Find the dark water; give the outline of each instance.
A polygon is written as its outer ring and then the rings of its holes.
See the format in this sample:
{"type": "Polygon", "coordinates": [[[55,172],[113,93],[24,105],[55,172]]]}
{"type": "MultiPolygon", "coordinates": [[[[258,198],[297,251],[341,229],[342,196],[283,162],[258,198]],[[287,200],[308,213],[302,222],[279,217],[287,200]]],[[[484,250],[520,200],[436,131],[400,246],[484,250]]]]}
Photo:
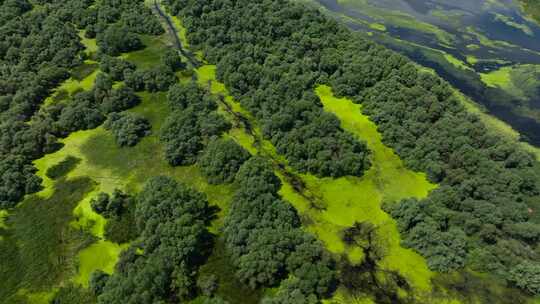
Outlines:
{"type": "MultiPolygon", "coordinates": [[[[511,0],[488,1],[480,0],[370,0],[368,7],[406,14],[416,20],[434,25],[456,38],[451,46],[444,46],[435,35],[417,30],[413,26],[405,28],[391,24],[392,20],[385,15],[372,16],[373,10],[364,9],[362,2],[342,5],[335,0],[317,0],[318,4],[336,13],[369,22],[383,22],[387,29],[386,33],[373,35],[373,39],[399,52],[403,53],[420,64],[434,69],[440,75],[461,91],[486,108],[491,114],[507,123],[522,134],[522,139],[540,148],[540,122],[517,114],[513,106],[521,103],[502,90],[487,87],[481,82],[479,73],[493,71],[507,65],[522,64],[540,64],[540,26],[526,19],[522,16],[518,6],[511,0]],[[474,65],[474,71],[461,71],[457,74],[449,70],[439,62],[434,62],[419,52],[400,47],[401,43],[393,38],[410,42],[448,53],[465,62],[467,54],[492,61],[484,61],[474,65]],[[430,13],[433,9],[442,12],[458,12],[457,17],[449,17],[447,21],[430,13]],[[508,24],[496,17],[496,13],[514,22],[514,26],[508,24]],[[475,33],[483,35],[488,42],[483,46],[475,33]],[[479,48],[472,50],[466,47],[473,43],[479,48]],[[526,32],[519,28],[520,26],[526,28],[526,32]],[[505,42],[496,44],[495,40],[505,42]]],[[[352,22],[346,25],[357,31],[373,31],[364,26],[352,22]]],[[[540,87],[539,92],[529,103],[531,108],[540,108],[540,87]]]]}

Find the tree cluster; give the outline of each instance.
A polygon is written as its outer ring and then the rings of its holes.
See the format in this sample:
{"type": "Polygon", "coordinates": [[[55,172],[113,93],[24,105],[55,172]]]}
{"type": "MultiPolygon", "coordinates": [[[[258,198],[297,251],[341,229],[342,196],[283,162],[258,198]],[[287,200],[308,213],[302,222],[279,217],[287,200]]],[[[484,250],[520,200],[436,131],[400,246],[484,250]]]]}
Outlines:
{"type": "Polygon", "coordinates": [[[250,156],[248,152],[231,139],[218,139],[214,138],[209,143],[198,161],[201,170],[211,184],[229,183],[233,181],[240,167],[250,156]]]}
{"type": "Polygon", "coordinates": [[[194,83],[188,84],[178,84],[173,86],[169,89],[168,96],[169,106],[173,112],[168,116],[161,129],[160,140],[166,144],[165,157],[170,164],[174,166],[181,165],[189,165],[194,164],[210,138],[214,136],[218,136],[230,128],[230,124],[220,115],[216,112],[217,106],[215,98],[194,83]]]}
{"type": "Polygon", "coordinates": [[[137,195],[135,215],[140,233],[139,238],[125,251],[121,255],[114,274],[108,278],[98,274],[95,279],[94,288],[98,294],[98,303],[177,303],[187,301],[195,295],[197,270],[207,255],[212,242],[212,238],[206,227],[213,216],[213,212],[204,196],[167,177],[157,177],[148,181],[142,192],[137,195]]]}
{"type": "Polygon", "coordinates": [[[90,201],[90,205],[93,211],[103,216],[107,221],[104,230],[104,235],[107,240],[121,244],[126,243],[134,239],[138,236],[138,231],[135,222],[134,212],[135,208],[135,203],[134,198],[117,189],[115,189],[112,195],[102,192],[90,201]]]}
{"type": "MultiPolygon", "coordinates": [[[[120,59],[109,57],[107,53],[115,54],[139,46],[139,39],[132,33],[158,34],[163,33],[158,20],[141,1],[121,0],[106,0],[95,3],[91,0],[33,1],[34,7],[26,0],[0,0],[0,122],[0,201],[0,208],[12,207],[26,194],[37,191],[40,187],[40,180],[35,174],[31,161],[60,148],[57,138],[66,136],[73,131],[93,128],[101,124],[109,113],[125,110],[138,102],[138,98],[130,88],[123,86],[118,89],[112,89],[112,80],[119,81],[126,75],[135,73],[135,66],[120,59]],[[87,37],[99,36],[101,67],[112,76],[100,75],[92,92],[77,92],[62,102],[40,109],[41,104],[54,88],[70,76],[70,71],[75,75],[77,66],[81,65],[86,57],[78,31],[84,29],[87,37]]],[[[165,89],[176,80],[173,72],[164,72],[167,85],[159,84],[153,85],[165,89]]],[[[159,82],[159,75],[151,75],[149,82],[159,82]]]]}
{"type": "MultiPolygon", "coordinates": [[[[539,166],[533,157],[516,145],[488,131],[480,120],[466,111],[448,84],[436,76],[420,72],[411,61],[383,47],[367,41],[322,14],[299,3],[283,0],[230,1],[226,0],[167,0],[170,9],[181,16],[187,28],[189,42],[203,51],[210,62],[217,64],[218,78],[226,84],[235,98],[262,121],[265,134],[296,169],[322,175],[339,176],[348,174],[359,175],[366,157],[365,148],[339,129],[336,118],[323,113],[319,100],[312,94],[314,86],[321,83],[331,85],[337,95],[346,96],[363,105],[362,111],[377,124],[385,143],[396,151],[409,168],[427,173],[429,179],[440,185],[424,201],[406,200],[386,207],[399,224],[406,246],[413,248],[426,257],[431,268],[440,271],[449,271],[467,266],[480,271],[489,272],[516,284],[521,263],[527,261],[535,265],[540,264],[540,255],[537,250],[539,225],[531,219],[539,200],[539,166]]],[[[525,286],[522,279],[518,285],[527,291],[535,290],[533,281],[540,280],[535,271],[522,275],[532,286],[525,286]]]]}
{"type": "Polygon", "coordinates": [[[334,115],[323,111],[319,98],[314,93],[314,86],[318,83],[320,71],[317,65],[317,58],[311,58],[323,48],[334,43],[331,39],[317,39],[327,32],[336,29],[336,25],[327,20],[324,24],[308,24],[313,14],[304,15],[304,9],[300,6],[295,6],[285,1],[240,1],[234,2],[220,1],[216,3],[209,1],[181,1],[171,0],[166,2],[174,13],[179,12],[189,30],[188,37],[192,45],[203,49],[206,58],[217,65],[217,77],[226,84],[232,95],[262,123],[264,135],[275,145],[279,153],[285,155],[292,166],[301,172],[308,172],[320,176],[338,177],[347,175],[360,176],[369,166],[367,145],[341,129],[339,121],[334,115]],[[293,15],[301,17],[294,21],[286,17],[290,10],[293,15]],[[269,29],[277,29],[269,34],[269,29]],[[286,21],[281,23],[275,20],[286,21]]]}
{"type": "MultiPolygon", "coordinates": [[[[39,7],[34,7],[27,1],[19,0],[0,1],[0,122],[0,184],[0,208],[8,208],[13,206],[26,194],[40,190],[40,180],[36,175],[31,161],[58,148],[57,137],[48,120],[36,114],[42,102],[58,84],[69,77],[68,70],[82,63],[81,52],[83,48],[76,30],[65,18],[55,3],[44,3],[39,7]],[[26,123],[34,116],[31,123],[26,123]]],[[[87,4],[81,3],[83,7],[87,4]]]]}
{"type": "Polygon", "coordinates": [[[123,112],[124,113],[114,113],[110,114],[104,125],[104,128],[112,132],[119,146],[134,146],[144,137],[150,134],[151,126],[147,119],[141,116],[135,114],[123,112]]]}
{"type": "Polygon", "coordinates": [[[270,303],[315,303],[332,293],[335,283],[335,266],[330,256],[325,250],[322,244],[311,235],[304,232],[300,227],[300,221],[296,212],[290,204],[282,200],[278,193],[282,183],[273,172],[272,166],[261,157],[253,157],[242,165],[236,176],[237,189],[224,224],[224,236],[228,247],[236,264],[238,278],[253,288],[280,286],[277,294],[265,302],[270,303]]]}

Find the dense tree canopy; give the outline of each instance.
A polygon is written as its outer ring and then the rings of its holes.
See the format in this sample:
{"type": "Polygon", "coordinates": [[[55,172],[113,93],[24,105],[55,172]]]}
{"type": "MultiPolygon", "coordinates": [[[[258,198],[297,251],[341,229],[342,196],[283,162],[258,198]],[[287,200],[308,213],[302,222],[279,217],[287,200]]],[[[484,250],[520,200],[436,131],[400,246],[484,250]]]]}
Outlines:
{"type": "Polygon", "coordinates": [[[211,237],[206,227],[213,215],[204,196],[169,178],[163,177],[157,177],[148,181],[142,192],[136,197],[136,218],[140,233],[139,239],[121,255],[114,274],[107,279],[104,287],[94,289],[101,293],[98,297],[98,303],[159,303],[178,302],[190,299],[195,293],[197,270],[211,246],[211,237]]]}
{"type": "Polygon", "coordinates": [[[150,134],[151,126],[149,122],[144,117],[130,113],[112,113],[108,118],[104,125],[105,129],[110,130],[113,134],[118,145],[123,146],[134,146],[144,137],[150,134]]]}
{"type": "Polygon", "coordinates": [[[200,88],[195,84],[182,84],[173,86],[169,89],[168,96],[169,107],[174,111],[166,120],[161,129],[160,139],[166,144],[165,156],[168,162],[172,165],[187,165],[194,164],[205,145],[212,136],[218,136],[230,128],[230,124],[220,115],[216,112],[217,106],[215,98],[204,90],[200,88]]]}
{"type": "Polygon", "coordinates": [[[199,164],[202,172],[207,178],[209,182],[213,184],[228,183],[232,182],[241,165],[250,157],[249,153],[240,146],[232,139],[212,139],[206,148],[199,160],[199,164]]]}
{"type": "Polygon", "coordinates": [[[448,271],[468,266],[476,270],[492,273],[511,282],[517,267],[524,261],[540,264],[540,256],[537,251],[539,225],[530,219],[539,204],[539,166],[532,156],[507,140],[491,133],[477,117],[466,112],[448,84],[436,76],[419,71],[408,59],[358,36],[316,11],[296,2],[283,0],[212,0],[167,0],[170,9],[180,15],[188,30],[188,38],[193,46],[202,50],[209,62],[217,64],[217,75],[235,97],[262,122],[264,133],[297,170],[325,176],[358,175],[366,166],[365,147],[340,130],[336,118],[321,111],[321,103],[312,91],[318,83],[329,84],[337,95],[346,96],[363,105],[362,110],[377,124],[385,143],[394,149],[411,169],[426,172],[429,178],[440,185],[424,201],[409,200],[387,205],[386,209],[397,219],[406,244],[426,257],[431,268],[440,271],[448,271]]]}
{"type": "Polygon", "coordinates": [[[335,283],[335,271],[333,261],[320,243],[311,235],[300,229],[300,221],[296,212],[290,204],[282,200],[277,192],[280,188],[281,182],[273,172],[271,165],[261,157],[253,157],[242,165],[236,177],[237,190],[224,224],[224,233],[226,241],[237,267],[237,277],[253,288],[264,286],[280,286],[279,290],[275,299],[270,299],[271,303],[288,303],[285,299],[292,297],[303,300],[295,303],[316,303],[318,299],[328,296],[333,290],[335,283]],[[289,280],[284,280],[289,275],[289,280]]]}

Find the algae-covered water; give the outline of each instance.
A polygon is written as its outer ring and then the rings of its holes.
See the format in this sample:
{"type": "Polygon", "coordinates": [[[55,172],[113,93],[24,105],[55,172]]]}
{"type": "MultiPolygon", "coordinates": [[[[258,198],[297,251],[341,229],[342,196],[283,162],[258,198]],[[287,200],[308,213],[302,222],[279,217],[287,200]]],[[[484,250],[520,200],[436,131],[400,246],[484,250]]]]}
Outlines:
{"type": "Polygon", "coordinates": [[[540,24],[532,18],[532,12],[524,9],[532,6],[522,6],[527,1],[506,0],[308,0],[313,4],[343,22],[348,26],[393,49],[406,55],[422,65],[435,69],[444,78],[474,100],[485,107],[489,113],[506,122],[522,134],[522,139],[540,147],[540,24]]]}

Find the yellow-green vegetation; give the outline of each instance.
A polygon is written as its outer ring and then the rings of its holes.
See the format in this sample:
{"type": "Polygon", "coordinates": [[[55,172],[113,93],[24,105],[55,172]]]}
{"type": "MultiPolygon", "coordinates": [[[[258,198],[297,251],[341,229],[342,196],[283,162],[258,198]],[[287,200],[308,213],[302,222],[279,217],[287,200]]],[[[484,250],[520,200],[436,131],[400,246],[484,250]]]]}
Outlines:
{"type": "Polygon", "coordinates": [[[165,93],[154,94],[146,93],[141,93],[142,101],[140,105],[130,111],[143,115],[151,122],[153,129],[153,134],[143,139],[137,146],[129,148],[121,148],[117,146],[112,135],[101,127],[93,130],[75,132],[62,141],[64,147],[60,150],[35,161],[39,176],[43,178],[45,189],[37,195],[48,197],[53,193],[51,189],[55,185],[54,181],[45,176],[46,169],[69,156],[73,156],[82,159],[77,167],[65,176],[69,180],[84,177],[88,177],[97,183],[92,191],[79,200],[77,205],[73,212],[74,218],[70,226],[90,232],[101,240],[78,252],[79,270],[73,280],[77,283],[86,284],[92,271],[99,269],[107,272],[111,272],[116,261],[117,255],[123,246],[102,240],[105,220],[90,208],[90,200],[100,192],[106,192],[110,193],[116,188],[132,193],[140,190],[145,181],[151,177],[159,175],[166,175],[171,176],[208,195],[209,202],[220,205],[223,214],[232,194],[231,186],[214,186],[208,185],[196,166],[174,168],[168,165],[163,157],[163,149],[158,137],[159,128],[168,114],[165,93]]]}
{"type": "Polygon", "coordinates": [[[371,23],[370,26],[370,28],[375,30],[382,31],[386,31],[386,26],[384,24],[378,23],[371,23]]]}
{"type": "Polygon", "coordinates": [[[487,37],[482,33],[481,33],[471,26],[467,26],[467,32],[475,37],[482,46],[494,48],[520,48],[518,47],[505,41],[497,40],[492,40],[487,37]]]}
{"type": "MultiPolygon", "coordinates": [[[[367,143],[368,147],[372,153],[372,166],[362,178],[319,179],[309,176],[304,177],[309,186],[318,189],[327,204],[322,212],[314,210],[299,200],[295,200],[301,204],[300,213],[305,212],[316,219],[317,225],[310,226],[309,230],[314,230],[325,242],[331,251],[340,253],[349,251],[339,236],[343,229],[351,226],[356,222],[368,221],[376,225],[380,232],[387,254],[382,263],[385,268],[397,271],[410,281],[414,287],[424,291],[429,289],[429,279],[431,275],[423,258],[411,250],[405,249],[400,246],[400,238],[395,223],[386,213],[381,210],[382,201],[392,202],[410,197],[424,197],[436,186],[428,182],[424,174],[413,172],[407,169],[393,150],[385,146],[375,124],[366,116],[361,113],[361,107],[344,98],[337,98],[332,95],[331,88],[326,86],[321,86],[315,91],[321,99],[326,111],[336,114],[341,121],[342,127],[367,143]]],[[[284,188],[283,193],[289,192],[284,188]]]]}
{"type": "Polygon", "coordinates": [[[80,80],[78,80],[72,77],[63,82],[60,86],[56,88],[53,94],[45,99],[44,104],[45,106],[51,104],[59,98],[63,94],[71,95],[72,94],[82,90],[87,90],[91,89],[98,73],[99,73],[99,69],[95,69],[92,73],[88,75],[84,78],[80,80]]]}
{"type": "MultiPolygon", "coordinates": [[[[384,145],[375,124],[359,111],[361,107],[346,99],[334,98],[329,87],[321,86],[316,91],[321,98],[326,110],[337,115],[342,122],[342,127],[367,143],[372,155],[373,167],[361,178],[346,177],[338,179],[320,178],[310,175],[298,175],[305,184],[305,192],[310,193],[310,200],[298,192],[281,172],[275,172],[282,179],[283,185],[280,193],[287,201],[291,202],[302,216],[309,218],[306,228],[322,240],[330,251],[339,255],[345,255],[353,263],[360,263],[364,257],[362,250],[358,247],[347,246],[341,239],[342,231],[358,222],[369,222],[377,226],[380,244],[384,249],[386,254],[380,265],[383,269],[396,271],[402,275],[413,288],[417,296],[431,291],[431,278],[433,274],[428,268],[425,260],[414,251],[400,247],[400,237],[395,222],[381,208],[382,201],[392,202],[410,197],[424,198],[436,186],[427,181],[425,175],[408,170],[393,150],[384,145]]],[[[236,111],[250,118],[256,139],[257,145],[253,136],[240,129],[234,129],[228,134],[253,154],[258,153],[271,158],[283,164],[288,172],[292,172],[286,161],[279,157],[271,143],[261,138],[255,122],[228,93],[224,85],[215,79],[215,66],[207,65],[197,69],[198,80],[200,85],[209,87],[212,93],[224,96],[227,103],[236,111]]],[[[340,292],[336,297],[345,297],[349,298],[340,292]]]]}
{"type": "Polygon", "coordinates": [[[0,281],[3,285],[0,289],[0,298],[7,303],[46,303],[55,287],[66,281],[77,272],[76,265],[78,251],[93,241],[89,234],[71,227],[70,223],[74,218],[72,211],[80,200],[95,187],[94,183],[86,177],[70,179],[59,179],[50,190],[52,194],[46,198],[36,194],[29,196],[15,209],[11,212],[5,221],[6,229],[0,229],[0,235],[3,239],[0,243],[0,281]]]}
{"type": "Polygon", "coordinates": [[[534,34],[530,27],[525,24],[518,23],[516,22],[511,18],[507,16],[497,13],[495,13],[495,20],[502,22],[509,26],[517,29],[522,31],[526,34],[532,36],[534,36],[534,34]]]}
{"type": "Polygon", "coordinates": [[[465,47],[467,47],[467,49],[472,51],[479,50],[481,47],[479,45],[475,44],[469,44],[465,47]]]}
{"type": "Polygon", "coordinates": [[[5,228],[7,227],[5,223],[5,218],[6,218],[8,214],[7,210],[0,210],[0,229],[5,228]]]}
{"type": "Polygon", "coordinates": [[[78,275],[75,277],[74,281],[82,286],[87,287],[92,272],[98,269],[110,274],[113,273],[117,258],[121,250],[127,248],[127,246],[113,243],[103,240],[99,240],[99,241],[82,250],[78,255],[79,261],[79,268],[78,275]]]}
{"type": "Polygon", "coordinates": [[[466,57],[467,63],[471,64],[469,65],[474,65],[479,62],[479,60],[476,56],[472,55],[467,55],[466,57]]]}
{"type": "Polygon", "coordinates": [[[83,30],[79,31],[79,36],[81,39],[81,43],[85,46],[86,52],[87,55],[90,56],[98,51],[98,47],[95,39],[86,38],[85,36],[85,32],[86,31],[83,30]]]}
{"type": "Polygon", "coordinates": [[[516,98],[522,100],[528,100],[535,97],[540,87],[540,65],[532,65],[524,65],[506,66],[494,71],[487,73],[481,73],[480,75],[482,80],[488,87],[499,88],[516,98]]]}
{"type": "MultiPolygon", "coordinates": [[[[443,54],[443,55],[446,60],[456,67],[461,69],[468,70],[472,70],[472,68],[467,65],[467,64],[450,54],[446,53],[443,54]]],[[[469,59],[468,57],[467,59],[469,59]]]]}

